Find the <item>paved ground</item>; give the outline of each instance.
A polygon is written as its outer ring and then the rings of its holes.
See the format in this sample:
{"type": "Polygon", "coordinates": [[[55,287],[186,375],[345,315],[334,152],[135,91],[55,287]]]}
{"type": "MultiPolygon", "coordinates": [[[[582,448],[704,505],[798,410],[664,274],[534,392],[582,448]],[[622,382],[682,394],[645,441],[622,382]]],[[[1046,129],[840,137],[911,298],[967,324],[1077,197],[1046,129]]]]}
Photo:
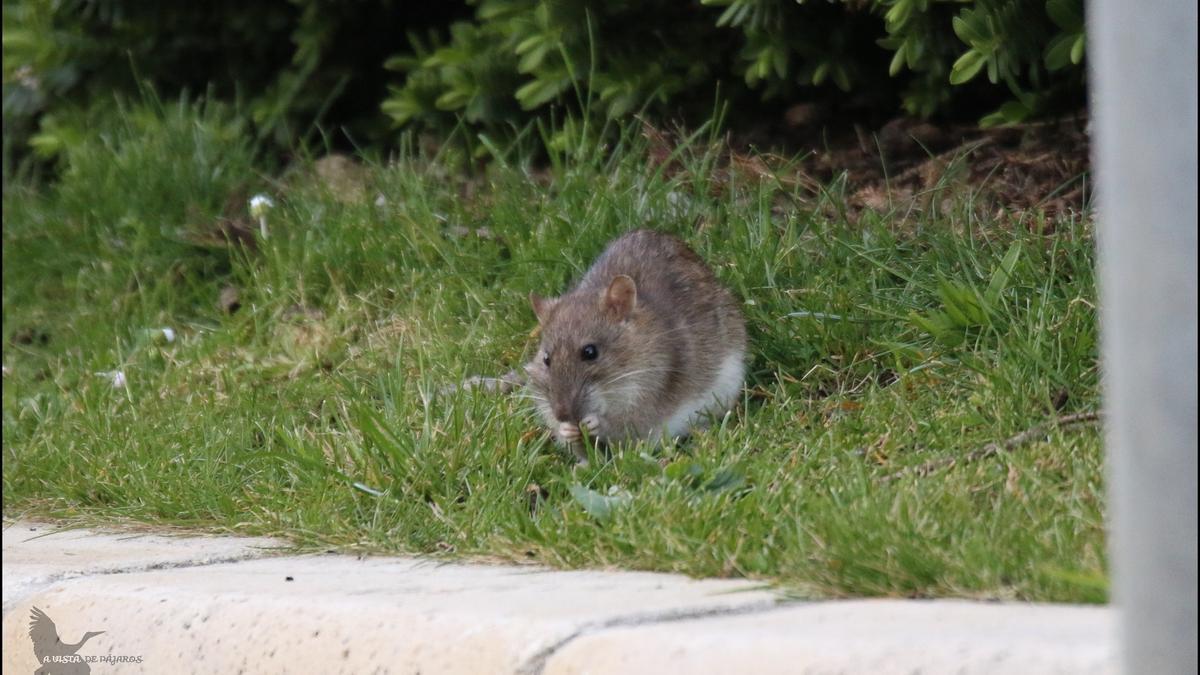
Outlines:
{"type": "Polygon", "coordinates": [[[695,580],[673,575],[627,572],[561,572],[535,567],[446,564],[409,558],[357,558],[339,555],[284,556],[273,542],[259,539],[193,538],[79,531],[56,533],[46,525],[6,522],[3,540],[3,672],[33,672],[38,666],[31,626],[42,652],[75,648],[95,673],[499,673],[561,675],[572,673],[1116,673],[1113,613],[1109,608],[935,601],[789,602],[747,581],[695,580]]]}

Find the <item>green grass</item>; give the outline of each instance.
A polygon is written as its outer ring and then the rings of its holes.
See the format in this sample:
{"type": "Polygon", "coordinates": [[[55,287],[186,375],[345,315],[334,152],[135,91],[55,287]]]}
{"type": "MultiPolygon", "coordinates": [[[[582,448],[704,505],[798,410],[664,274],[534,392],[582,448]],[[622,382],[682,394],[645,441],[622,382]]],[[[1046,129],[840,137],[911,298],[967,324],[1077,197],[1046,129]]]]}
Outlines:
{"type": "Polygon", "coordinates": [[[63,178],[51,188],[9,186],[4,195],[4,513],[91,521],[126,520],[287,537],[302,546],[535,561],[563,567],[618,567],[764,579],[809,596],[961,596],[1099,602],[1107,596],[1100,432],[1092,427],[1059,430],[1014,451],[919,477],[884,478],[904,468],[968,452],[1057,416],[1099,407],[1091,219],[1069,217],[1038,233],[947,185],[934,210],[867,213],[849,223],[838,183],[816,196],[777,180],[726,172],[704,139],[683,146],[673,171],[652,167],[636,134],[619,134],[607,148],[579,141],[571,152],[551,151],[546,170],[533,170],[520,149],[469,176],[450,150],[434,158],[407,149],[397,161],[369,167],[364,199],[347,202],[317,182],[274,183],[255,172],[252,149],[235,120],[217,108],[183,104],[129,106],[65,155],[63,178]],[[581,469],[551,444],[523,399],[475,392],[438,397],[437,389],[473,374],[501,374],[531,354],[529,294],[561,292],[615,235],[639,225],[675,232],[690,242],[744,301],[753,344],[751,374],[744,400],[728,418],[679,447],[623,447],[581,469]],[[274,195],[269,238],[256,254],[188,244],[179,228],[211,222],[228,196],[241,188],[274,195]],[[227,283],[240,288],[242,308],[228,316],[215,303],[227,283]],[[487,227],[498,239],[451,236],[454,227],[487,227]],[[178,333],[173,344],[153,339],[148,331],[164,326],[178,333]],[[116,389],[104,372],[123,371],[128,386],[116,389]]]}

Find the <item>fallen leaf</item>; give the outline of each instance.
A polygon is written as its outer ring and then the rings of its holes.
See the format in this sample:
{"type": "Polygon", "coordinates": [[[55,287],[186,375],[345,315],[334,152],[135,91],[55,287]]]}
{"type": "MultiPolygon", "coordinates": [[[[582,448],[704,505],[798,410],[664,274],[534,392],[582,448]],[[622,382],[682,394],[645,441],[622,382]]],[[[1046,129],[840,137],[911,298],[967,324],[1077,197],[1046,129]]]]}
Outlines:
{"type": "Polygon", "coordinates": [[[572,484],[569,489],[571,495],[584,509],[587,513],[598,520],[606,520],[618,508],[627,504],[632,501],[632,496],[624,492],[611,495],[603,495],[579,484],[572,484]]]}

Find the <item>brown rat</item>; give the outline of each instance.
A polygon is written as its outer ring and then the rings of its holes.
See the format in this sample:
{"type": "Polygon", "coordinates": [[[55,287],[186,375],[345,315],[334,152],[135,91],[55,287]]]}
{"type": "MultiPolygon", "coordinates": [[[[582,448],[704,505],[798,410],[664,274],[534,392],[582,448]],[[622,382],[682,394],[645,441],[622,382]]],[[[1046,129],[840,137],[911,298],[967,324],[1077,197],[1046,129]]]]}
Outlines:
{"type": "Polygon", "coordinates": [[[634,230],[612,241],[574,289],[555,299],[529,296],[541,327],[541,346],[527,367],[531,395],[556,439],[579,450],[581,427],[599,442],[684,436],[707,422],[709,415],[724,415],[736,401],[743,385],[747,339],[743,316],[734,295],[721,284],[699,256],[676,237],[648,230],[634,230]]]}

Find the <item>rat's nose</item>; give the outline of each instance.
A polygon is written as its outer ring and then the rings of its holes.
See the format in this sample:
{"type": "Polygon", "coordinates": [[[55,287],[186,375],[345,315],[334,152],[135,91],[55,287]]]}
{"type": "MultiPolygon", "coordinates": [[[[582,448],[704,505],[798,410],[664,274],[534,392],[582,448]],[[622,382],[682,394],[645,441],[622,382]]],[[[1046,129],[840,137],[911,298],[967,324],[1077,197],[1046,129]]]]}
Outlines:
{"type": "Polygon", "coordinates": [[[553,405],[553,413],[557,422],[568,422],[572,421],[572,418],[570,406],[566,403],[560,402],[553,405]]]}

